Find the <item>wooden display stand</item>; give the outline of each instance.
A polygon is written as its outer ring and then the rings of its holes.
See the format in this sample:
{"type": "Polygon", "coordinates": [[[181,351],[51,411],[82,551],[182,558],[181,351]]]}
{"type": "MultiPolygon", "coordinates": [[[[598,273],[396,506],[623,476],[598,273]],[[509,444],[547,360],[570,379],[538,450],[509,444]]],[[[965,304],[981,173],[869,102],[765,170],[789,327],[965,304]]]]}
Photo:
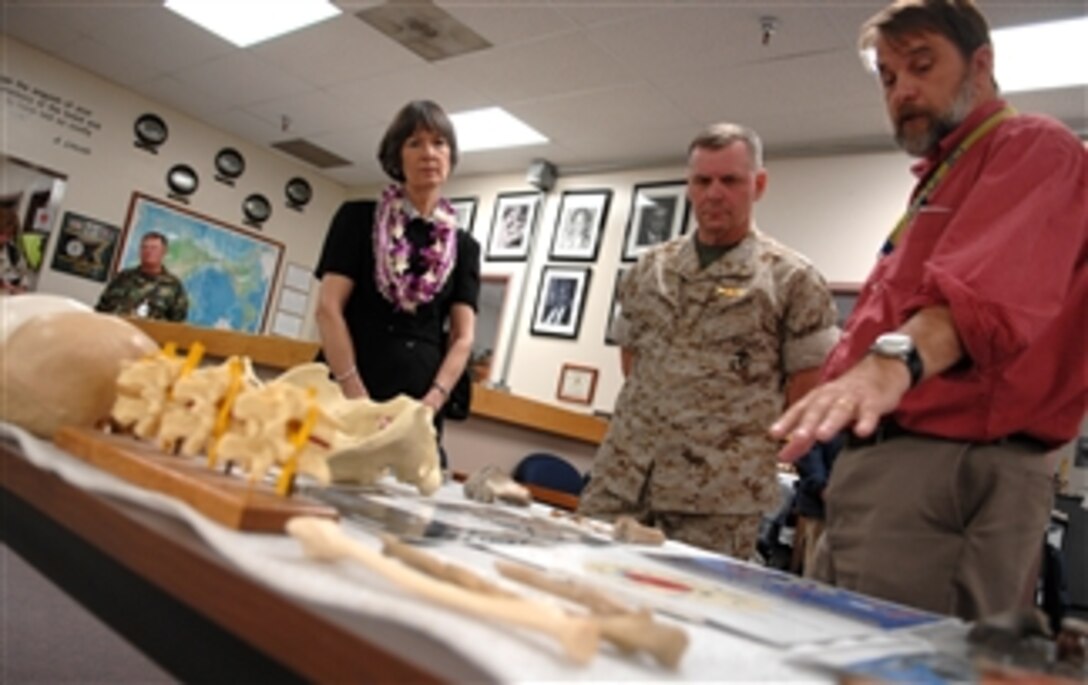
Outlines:
{"type": "Polygon", "coordinates": [[[63,427],[54,436],[54,443],[74,456],[133,484],[177,498],[218,523],[238,530],[282,533],[287,520],[296,516],[317,516],[337,519],[337,511],[327,506],[295,495],[284,497],[277,495],[271,486],[263,483],[250,484],[245,480],[208,468],[203,458],[192,458],[168,455],[130,436],[105,434],[88,428],[63,427]]]}

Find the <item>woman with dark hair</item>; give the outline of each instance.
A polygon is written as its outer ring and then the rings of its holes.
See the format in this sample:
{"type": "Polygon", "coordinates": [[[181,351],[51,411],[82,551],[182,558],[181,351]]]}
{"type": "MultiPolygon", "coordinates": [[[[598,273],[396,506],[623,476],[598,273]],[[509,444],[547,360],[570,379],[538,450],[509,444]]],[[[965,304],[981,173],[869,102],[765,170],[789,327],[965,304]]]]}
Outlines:
{"type": "Polygon", "coordinates": [[[433,408],[438,428],[449,396],[466,365],[472,347],[479,285],[479,244],[457,225],[455,212],[441,190],[457,160],[456,134],[445,112],[433,101],[412,101],[398,113],[380,143],[378,158],[384,171],[394,182],[383,191],[379,201],[348,201],[341,206],[331,223],[315,273],[320,282],[316,317],[322,345],[322,353],[342,391],[349,398],[369,397],[382,402],[403,393],[433,408]]]}

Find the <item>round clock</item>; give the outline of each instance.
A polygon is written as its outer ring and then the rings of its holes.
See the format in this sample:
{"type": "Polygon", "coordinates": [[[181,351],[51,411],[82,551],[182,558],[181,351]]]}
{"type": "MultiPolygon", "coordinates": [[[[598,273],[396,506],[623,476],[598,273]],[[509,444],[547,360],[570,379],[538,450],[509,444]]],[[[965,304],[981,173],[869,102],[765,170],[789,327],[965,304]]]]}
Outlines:
{"type": "Polygon", "coordinates": [[[238,178],[245,171],[245,161],[243,156],[237,150],[228,147],[220,150],[215,157],[215,166],[218,172],[223,176],[232,179],[238,178]]]}
{"type": "Polygon", "coordinates": [[[242,205],[243,213],[248,221],[259,224],[264,222],[270,217],[272,209],[269,201],[263,194],[255,193],[246,197],[242,205]]]}
{"type": "Polygon", "coordinates": [[[164,142],[168,136],[168,129],[166,124],[162,118],[154,114],[146,113],[137,118],[134,124],[134,132],[139,142],[151,146],[157,146],[164,142]]]}
{"type": "Polygon", "coordinates": [[[186,196],[192,194],[197,188],[199,184],[199,179],[194,169],[188,165],[182,164],[176,164],[168,171],[167,178],[168,187],[176,194],[186,196]]]}
{"type": "Polygon", "coordinates": [[[294,177],[288,181],[285,187],[285,194],[289,205],[296,208],[301,207],[309,203],[312,198],[312,188],[308,181],[300,177],[294,177]]]}

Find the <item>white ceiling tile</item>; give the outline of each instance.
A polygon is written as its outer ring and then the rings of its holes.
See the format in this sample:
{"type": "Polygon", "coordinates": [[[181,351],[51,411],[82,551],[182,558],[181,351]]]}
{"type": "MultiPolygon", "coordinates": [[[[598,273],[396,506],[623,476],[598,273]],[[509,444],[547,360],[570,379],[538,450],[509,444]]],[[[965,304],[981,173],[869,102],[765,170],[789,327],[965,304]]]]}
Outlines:
{"type": "Polygon", "coordinates": [[[180,70],[172,75],[180,81],[195,85],[233,105],[241,106],[287,96],[293,93],[303,92],[311,88],[309,84],[244,51],[238,51],[180,70]]]}
{"type": "Polygon", "coordinates": [[[369,76],[418,66],[424,63],[422,59],[349,13],[306,28],[253,46],[253,53],[288,72],[318,86],[325,86],[358,80],[369,76]]]}
{"type": "Polygon", "coordinates": [[[475,87],[501,101],[515,101],[538,98],[638,81],[630,70],[594,46],[582,34],[564,34],[526,43],[472,53],[438,63],[437,68],[459,82],[475,87]]]}
{"type": "Polygon", "coordinates": [[[244,107],[246,111],[272,125],[287,129],[286,135],[304,137],[364,125],[379,125],[383,121],[330,96],[327,92],[320,90],[312,90],[279,98],[244,107]]]}

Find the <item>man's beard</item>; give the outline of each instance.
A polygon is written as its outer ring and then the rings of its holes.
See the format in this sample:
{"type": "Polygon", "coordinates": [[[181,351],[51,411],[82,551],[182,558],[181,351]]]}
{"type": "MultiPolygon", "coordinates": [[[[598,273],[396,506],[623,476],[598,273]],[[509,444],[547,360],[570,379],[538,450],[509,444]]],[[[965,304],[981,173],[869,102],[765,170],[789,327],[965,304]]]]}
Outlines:
{"type": "Polygon", "coordinates": [[[930,152],[942,139],[960,125],[972,109],[971,75],[969,71],[961,82],[951,106],[943,113],[936,115],[925,110],[907,107],[897,113],[896,132],[895,138],[898,145],[912,156],[921,157],[930,152]],[[926,117],[929,125],[921,132],[912,134],[906,132],[902,119],[906,115],[926,117]]]}

